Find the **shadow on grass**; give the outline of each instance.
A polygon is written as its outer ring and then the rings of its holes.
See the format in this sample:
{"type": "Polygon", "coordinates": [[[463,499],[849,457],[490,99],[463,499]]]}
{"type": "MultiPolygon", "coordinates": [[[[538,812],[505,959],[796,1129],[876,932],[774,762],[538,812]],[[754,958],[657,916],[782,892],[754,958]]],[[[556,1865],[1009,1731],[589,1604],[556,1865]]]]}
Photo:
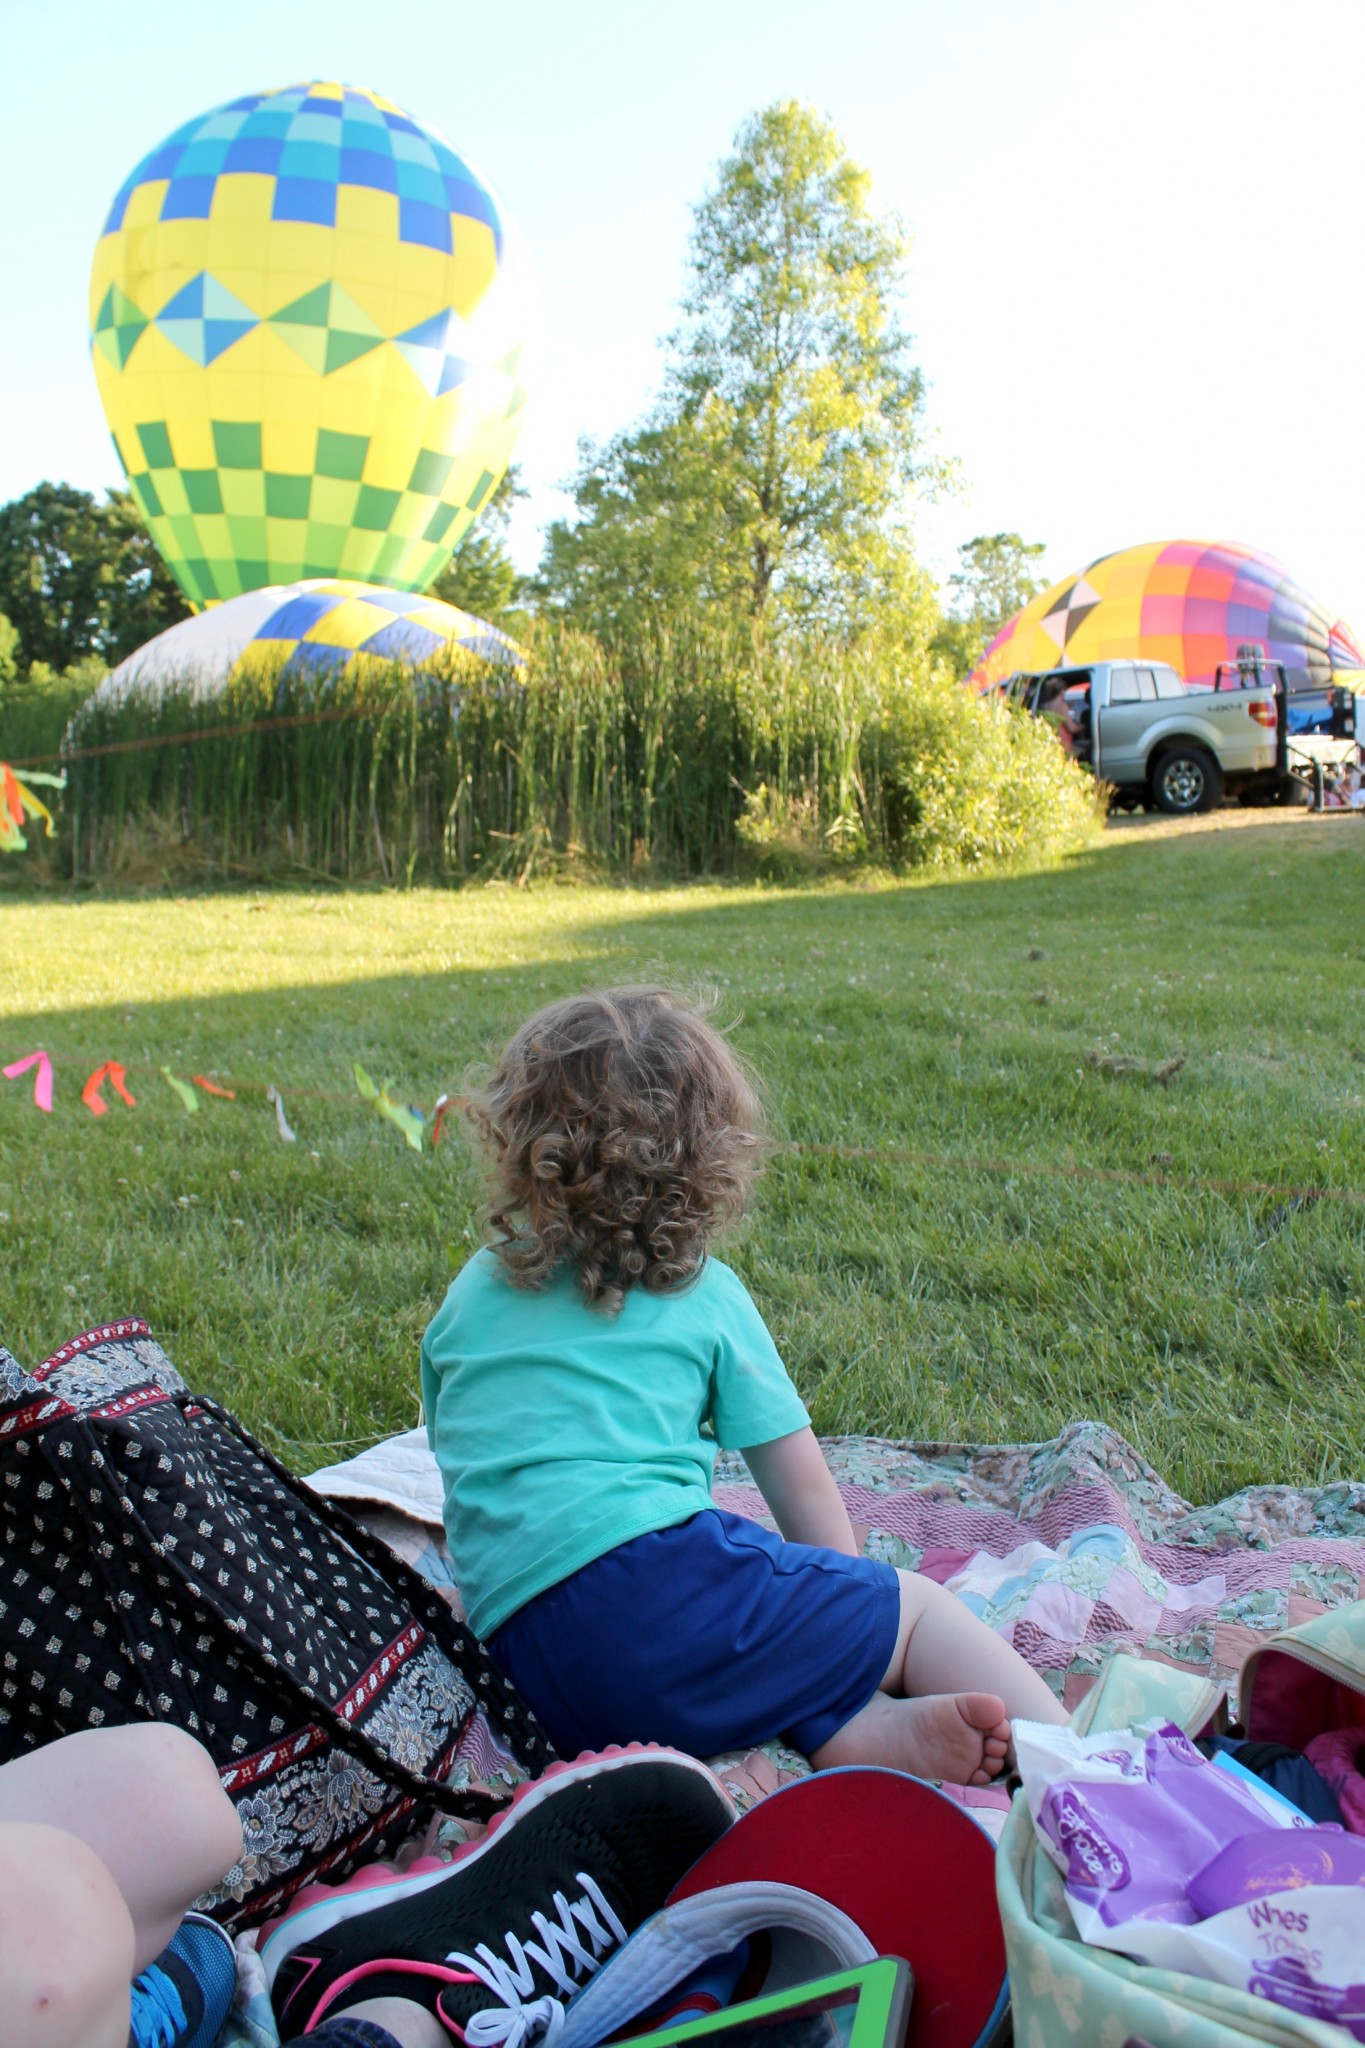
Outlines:
{"type": "Polygon", "coordinates": [[[1271,1229],[1273,1205],[1191,1189],[1096,1185],[1067,1177],[1068,1162],[1140,1167],[1159,1157],[1177,1174],[1365,1183],[1360,1121],[1339,1131],[1352,1050],[1362,1050],[1353,858],[1284,855],[1287,834],[1247,831],[1188,842],[1105,844],[1055,871],[917,886],[778,891],[469,892],[374,897],[348,891],[374,941],[343,928],[335,900],[265,895],[257,920],[240,898],[194,897],[183,906],[201,949],[218,933],[244,975],[267,954],[268,985],[247,992],[158,994],[158,976],[187,972],[179,904],[50,904],[9,914],[11,947],[44,935],[39,981],[73,984],[60,1008],[36,1000],[0,1025],[6,1060],[42,1042],[58,1057],[58,1116],[37,1116],[22,1080],[0,1090],[0,1337],[31,1358],[83,1325],[126,1311],[146,1312],[189,1377],[223,1399],[302,1468],[414,1420],[417,1343],[447,1281],[479,1238],[479,1170],[458,1141],[419,1159],[352,1094],[351,1060],[425,1107],[540,1002],[592,982],[648,978],[714,983],[768,1084],[780,1133],[791,1139],[999,1157],[1001,1172],[780,1155],[734,1258],[753,1285],[822,1428],[975,1440],[1048,1436],[1077,1414],[1096,1414],[1131,1436],[1186,1493],[1208,1496],[1250,1479],[1349,1475],[1358,1461],[1358,1380],[1365,1260],[1359,1214],[1323,1205],[1271,1229]],[[1170,1091],[1087,1068],[1086,1045],[1112,1038],[1137,1055],[1188,1049],[1189,1065],[1170,1091]],[[94,1121],[77,1100],[89,1068],[110,1056],[127,1061],[140,1108],[94,1121]],[[157,1068],[217,1075],[243,1091],[188,1120],[157,1068]],[[438,964],[475,915],[503,947],[498,967],[438,964]],[[283,1146],[260,1090],[281,1087],[299,1142],[283,1146]],[[1058,1167],[1056,1179],[1010,1175],[1009,1160],[1058,1167]],[[381,948],[393,972],[350,972],[381,948]]]}

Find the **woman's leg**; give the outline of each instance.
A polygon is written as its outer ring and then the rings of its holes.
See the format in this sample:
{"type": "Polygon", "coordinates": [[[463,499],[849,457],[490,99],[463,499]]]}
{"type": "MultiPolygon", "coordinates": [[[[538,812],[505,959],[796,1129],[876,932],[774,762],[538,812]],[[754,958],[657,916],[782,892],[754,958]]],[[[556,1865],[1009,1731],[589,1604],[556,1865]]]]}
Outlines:
{"type": "Polygon", "coordinates": [[[900,1571],[900,1628],[888,1668],[874,1699],[818,1749],[811,1760],[820,1768],[853,1763],[884,1764],[923,1776],[970,1784],[986,1784],[1004,1768],[1013,1718],[1065,1723],[1068,1716],[1042,1678],[1007,1644],[943,1587],[917,1574],[900,1571]]]}
{"type": "Polygon", "coordinates": [[[167,1724],[144,1724],[87,1730],[57,1740],[0,1766],[0,1822],[45,1824],[74,1836],[94,1851],[123,1899],[135,1933],[131,1975],[141,1971],[164,1950],[193,1900],[221,1879],[241,1852],[241,1828],[207,1751],[189,1735],[167,1724]]]}
{"type": "Polygon", "coordinates": [[[59,1828],[21,1821],[0,1823],[0,1987],[4,2016],[1,2034],[6,2048],[125,2048],[129,2026],[129,1988],[134,1966],[134,1929],[126,1906],[103,1863],[85,1842],[59,1828]]]}

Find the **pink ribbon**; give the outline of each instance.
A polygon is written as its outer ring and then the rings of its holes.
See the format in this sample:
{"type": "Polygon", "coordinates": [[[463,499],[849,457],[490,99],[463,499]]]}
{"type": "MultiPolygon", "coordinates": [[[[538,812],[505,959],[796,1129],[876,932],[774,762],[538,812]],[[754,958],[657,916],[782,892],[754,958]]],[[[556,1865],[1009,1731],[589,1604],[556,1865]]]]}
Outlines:
{"type": "Polygon", "coordinates": [[[37,1070],[34,1083],[33,1098],[38,1109],[49,1114],[53,1109],[53,1071],[51,1057],[46,1051],[39,1050],[13,1062],[2,1070],[4,1077],[10,1079],[17,1078],[29,1069],[36,1066],[37,1070]]]}

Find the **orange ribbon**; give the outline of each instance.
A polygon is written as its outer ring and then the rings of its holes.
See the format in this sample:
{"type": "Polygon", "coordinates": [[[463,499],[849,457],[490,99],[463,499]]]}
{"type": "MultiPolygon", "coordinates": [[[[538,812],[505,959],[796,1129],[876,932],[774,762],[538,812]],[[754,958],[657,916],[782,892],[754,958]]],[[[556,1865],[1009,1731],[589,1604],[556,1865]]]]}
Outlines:
{"type": "Polygon", "coordinates": [[[127,1106],[136,1108],[136,1100],[126,1087],[126,1068],[121,1062],[111,1060],[104,1063],[91,1073],[82,1091],[82,1101],[95,1117],[103,1116],[109,1107],[99,1091],[106,1080],[127,1106]]]}

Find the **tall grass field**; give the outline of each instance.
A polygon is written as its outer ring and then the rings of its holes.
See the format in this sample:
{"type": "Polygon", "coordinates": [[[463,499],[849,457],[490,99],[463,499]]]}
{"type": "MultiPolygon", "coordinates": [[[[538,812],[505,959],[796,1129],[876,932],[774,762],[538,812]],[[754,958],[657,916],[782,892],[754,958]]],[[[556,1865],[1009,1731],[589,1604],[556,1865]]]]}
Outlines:
{"type": "Polygon", "coordinates": [[[0,909],[0,1065],[41,1045],[56,1059],[56,1113],[35,1110],[29,1077],[0,1084],[0,1339],[30,1362],[96,1320],[145,1314],[188,1379],[223,1400],[302,1471],[415,1422],[418,1339],[452,1274],[480,1240],[480,1170],[459,1136],[417,1156],[354,1092],[353,1061],[427,1112],[537,1004],[588,984],[648,979],[714,987],[740,1045],[766,1079],[775,1144],[754,1214],[726,1251],[754,1291],[821,1429],[976,1442],[1045,1438],[1077,1416],[1098,1416],[1129,1436],[1187,1496],[1206,1499],[1247,1482],[1361,1478],[1365,1359],[1365,834],[1357,820],[1241,816],[1217,830],[1124,827],[1045,872],[767,885],[344,888],[11,898],[0,909]],[[93,1119],[78,1099],[87,1073],[109,1057],[125,1061],[136,1104],[93,1119]],[[159,1068],[238,1090],[188,1117],[159,1068]],[[278,1086],[297,1142],[280,1139],[266,1085],[278,1086]]]}
{"type": "Polygon", "coordinates": [[[611,645],[552,622],[531,634],[520,667],[500,667],[454,651],[425,672],[360,658],[341,671],[243,666],[223,690],[205,692],[188,674],[114,703],[94,701],[53,723],[46,750],[33,746],[39,722],[21,687],[0,698],[0,760],[62,749],[69,778],[59,840],[39,857],[54,880],[324,879],[447,882],[553,873],[678,876],[815,872],[860,864],[954,866],[1046,857],[1083,842],[1094,830],[1093,792],[1042,729],[1000,707],[986,708],[928,669],[922,652],[872,642],[849,648],[811,636],[791,645],[693,621],[638,630],[611,645]]]}

